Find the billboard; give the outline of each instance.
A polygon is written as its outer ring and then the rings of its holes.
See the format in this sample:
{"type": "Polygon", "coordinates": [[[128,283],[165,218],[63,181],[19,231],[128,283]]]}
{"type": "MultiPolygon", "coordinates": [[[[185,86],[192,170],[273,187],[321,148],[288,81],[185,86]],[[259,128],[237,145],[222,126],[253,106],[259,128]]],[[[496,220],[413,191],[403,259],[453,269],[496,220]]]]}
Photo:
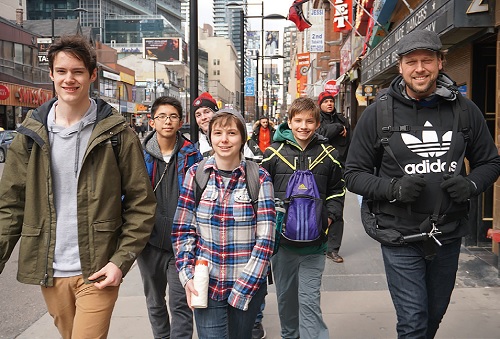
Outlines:
{"type": "Polygon", "coordinates": [[[157,61],[162,62],[177,62],[182,61],[187,58],[187,44],[183,42],[181,38],[143,38],[143,48],[144,52],[143,57],[145,58],[158,57],[157,61]]]}
{"type": "Polygon", "coordinates": [[[246,53],[247,57],[256,57],[258,51],[260,50],[261,36],[259,31],[247,31],[246,38],[247,36],[247,42],[245,46],[246,50],[246,53]]]}
{"type": "Polygon", "coordinates": [[[271,56],[279,54],[278,45],[279,47],[279,31],[267,31],[266,30],[265,35],[264,56],[271,56]]]}

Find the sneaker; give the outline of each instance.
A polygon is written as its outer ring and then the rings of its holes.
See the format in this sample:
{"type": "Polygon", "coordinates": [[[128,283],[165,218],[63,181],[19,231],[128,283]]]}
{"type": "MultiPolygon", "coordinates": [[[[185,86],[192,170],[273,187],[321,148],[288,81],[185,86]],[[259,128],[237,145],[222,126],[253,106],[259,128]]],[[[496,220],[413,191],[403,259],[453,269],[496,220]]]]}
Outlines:
{"type": "Polygon", "coordinates": [[[335,251],[331,251],[333,252],[327,252],[326,256],[330,259],[336,263],[342,263],[344,261],[342,257],[335,251]]]}
{"type": "Polygon", "coordinates": [[[261,322],[257,322],[259,323],[255,323],[252,332],[252,339],[264,339],[266,336],[266,332],[261,322]]]}

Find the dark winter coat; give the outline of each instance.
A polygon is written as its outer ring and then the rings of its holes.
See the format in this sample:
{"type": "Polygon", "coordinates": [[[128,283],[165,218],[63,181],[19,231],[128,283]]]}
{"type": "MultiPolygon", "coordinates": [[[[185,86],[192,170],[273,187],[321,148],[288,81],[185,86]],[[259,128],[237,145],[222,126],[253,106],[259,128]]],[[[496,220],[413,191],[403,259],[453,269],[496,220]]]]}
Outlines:
{"type": "Polygon", "coordinates": [[[157,201],[156,218],[149,242],[151,245],[165,250],[172,251],[172,246],[171,237],[173,218],[175,213],[181,186],[188,169],[195,163],[204,159],[193,143],[177,132],[177,140],[170,163],[165,163],[156,138],[156,132],[148,135],[143,143],[144,153],[144,157],[149,178],[154,189],[156,187],[155,193],[157,201]]]}
{"type": "MultiPolygon", "coordinates": [[[[364,112],[357,125],[351,145],[351,149],[347,157],[345,176],[348,189],[375,201],[382,211],[375,211],[379,227],[398,230],[405,235],[420,233],[419,226],[426,215],[432,214],[439,196],[443,194],[443,200],[440,214],[451,213],[468,210],[468,202],[461,204],[454,203],[440,187],[449,149],[446,142],[450,139],[454,117],[452,105],[460,94],[451,79],[442,73],[438,79],[438,88],[435,95],[422,102],[410,99],[404,93],[404,83],[399,75],[392,83],[387,93],[394,98],[394,126],[434,126],[436,130],[424,131],[411,131],[407,133],[394,133],[389,139],[389,144],[405,173],[399,167],[396,163],[383,149],[377,136],[377,123],[376,106],[379,102],[370,105],[364,112]],[[396,215],[387,212],[390,182],[392,178],[399,178],[405,174],[414,174],[423,175],[427,183],[418,200],[409,206],[396,202],[390,204],[404,211],[410,209],[414,214],[406,216],[396,215]],[[375,167],[379,167],[378,175],[374,175],[375,167]]],[[[472,101],[465,99],[469,123],[469,140],[464,154],[469,161],[471,171],[467,177],[477,185],[477,194],[484,191],[495,182],[500,172],[500,157],[491,137],[482,113],[472,101]]],[[[441,240],[453,239],[467,234],[466,216],[440,227],[445,234],[441,236],[441,240]]],[[[458,132],[451,165],[455,165],[464,149],[465,145],[464,133],[458,132]]],[[[462,166],[461,174],[465,176],[465,166],[462,166]]]]}
{"type": "MultiPolygon", "coordinates": [[[[332,155],[335,161],[327,156],[316,166],[312,169],[321,198],[325,203],[328,213],[328,217],[334,221],[340,219],[343,206],[345,194],[345,187],[340,163],[335,158],[339,156],[337,151],[333,151],[332,155]]],[[[327,139],[317,134],[316,133],[304,151],[294,139],[292,132],[288,127],[287,123],[283,123],[279,127],[275,135],[275,142],[270,146],[276,150],[292,164],[296,164],[297,169],[304,170],[309,169],[309,164],[315,160],[323,151],[321,144],[327,144],[327,139]]],[[[264,158],[261,166],[265,168],[271,176],[274,185],[275,197],[284,200],[286,197],[286,190],[288,182],[294,172],[295,171],[268,148],[264,154],[264,158]]]]}
{"type": "Polygon", "coordinates": [[[316,132],[321,135],[322,135],[328,139],[329,144],[336,148],[339,153],[339,159],[343,165],[345,162],[350,143],[351,135],[350,125],[346,117],[342,113],[338,113],[335,109],[332,113],[328,113],[321,111],[320,116],[320,126],[316,132]],[[347,133],[345,137],[341,135],[345,126],[347,133]]]}

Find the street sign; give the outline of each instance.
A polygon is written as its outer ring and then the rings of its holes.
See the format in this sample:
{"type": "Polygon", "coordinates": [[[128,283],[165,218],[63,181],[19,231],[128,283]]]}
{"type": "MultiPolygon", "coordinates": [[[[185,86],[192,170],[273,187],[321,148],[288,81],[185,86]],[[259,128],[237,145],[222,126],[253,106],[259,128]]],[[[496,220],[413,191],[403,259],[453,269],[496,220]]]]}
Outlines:
{"type": "Polygon", "coordinates": [[[336,96],[338,93],[340,88],[339,84],[338,86],[336,80],[332,79],[333,80],[328,80],[324,85],[324,91],[326,91],[332,93],[333,96],[336,96]]]}
{"type": "Polygon", "coordinates": [[[245,77],[245,96],[255,96],[255,78],[253,77],[245,77]]]}

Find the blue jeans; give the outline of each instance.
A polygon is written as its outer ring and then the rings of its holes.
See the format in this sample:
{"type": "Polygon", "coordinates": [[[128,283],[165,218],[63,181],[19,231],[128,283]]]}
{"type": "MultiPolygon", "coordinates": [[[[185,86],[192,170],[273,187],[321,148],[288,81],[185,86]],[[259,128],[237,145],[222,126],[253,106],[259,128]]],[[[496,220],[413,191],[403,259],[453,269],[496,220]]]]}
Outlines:
{"type": "Polygon", "coordinates": [[[461,238],[437,248],[437,253],[433,260],[426,260],[422,244],[418,243],[400,247],[381,246],[388,285],[397,316],[397,330],[399,338],[434,338],[440,323],[448,307],[455,282],[461,243],[461,238]]]}
{"type": "Polygon", "coordinates": [[[263,283],[257,292],[252,298],[247,311],[243,311],[228,305],[227,300],[217,301],[208,298],[208,307],[204,309],[200,308],[194,310],[195,320],[199,339],[252,339],[252,331],[256,317],[267,293],[267,284],[263,283]]]}

